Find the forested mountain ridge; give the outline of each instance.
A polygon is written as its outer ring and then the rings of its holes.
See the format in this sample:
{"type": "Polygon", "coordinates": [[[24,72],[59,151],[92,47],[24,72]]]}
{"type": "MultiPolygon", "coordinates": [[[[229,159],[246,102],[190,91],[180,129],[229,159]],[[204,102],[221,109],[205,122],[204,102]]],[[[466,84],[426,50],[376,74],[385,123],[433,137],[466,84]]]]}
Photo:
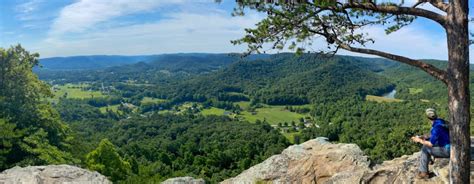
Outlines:
{"type": "MultiPolygon", "coordinates": [[[[57,82],[62,81],[62,83],[77,82],[91,82],[95,81],[108,82],[121,82],[129,80],[137,80],[143,82],[146,80],[152,83],[158,83],[158,81],[171,75],[182,75],[199,74],[209,72],[220,69],[234,62],[242,59],[239,54],[213,54],[197,53],[195,54],[168,54],[148,56],[140,56],[134,57],[130,56],[134,61],[130,63],[119,63],[109,62],[106,57],[102,60],[95,61],[89,64],[80,60],[73,60],[77,57],[64,58],[64,61],[59,61],[55,70],[49,70],[48,65],[35,70],[41,79],[46,80],[54,80],[57,82]],[[69,59],[74,62],[69,66],[69,59]],[[68,68],[73,68],[76,70],[68,70],[68,68]]],[[[270,57],[261,53],[260,55],[253,55],[243,59],[250,60],[270,57]]],[[[127,58],[127,56],[116,56],[120,58],[127,58]]]]}
{"type": "MultiPolygon", "coordinates": [[[[356,95],[363,97],[367,94],[381,94],[388,91],[394,87],[390,82],[383,77],[359,66],[359,61],[341,57],[337,57],[329,58],[315,54],[297,57],[291,54],[281,54],[272,56],[269,60],[242,61],[235,63],[224,69],[208,75],[191,79],[171,89],[179,89],[177,97],[189,94],[207,96],[224,96],[230,92],[244,93],[259,102],[274,105],[294,105],[312,103],[324,101],[334,101],[343,97],[356,95]]],[[[165,91],[168,95],[176,92],[165,91]]]]}
{"type": "Polygon", "coordinates": [[[137,56],[129,56],[107,55],[92,55],[90,56],[82,56],[60,57],[44,58],[39,60],[40,62],[41,69],[50,70],[81,70],[102,69],[108,67],[122,65],[131,64],[143,61],[147,61],[151,59],[156,56],[149,55],[137,56]]]}

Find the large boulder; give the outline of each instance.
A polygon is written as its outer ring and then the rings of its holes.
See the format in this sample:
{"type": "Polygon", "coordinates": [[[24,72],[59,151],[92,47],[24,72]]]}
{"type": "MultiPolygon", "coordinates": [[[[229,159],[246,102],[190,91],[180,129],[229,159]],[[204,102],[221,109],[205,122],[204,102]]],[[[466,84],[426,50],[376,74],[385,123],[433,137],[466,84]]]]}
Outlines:
{"type": "Polygon", "coordinates": [[[30,166],[22,168],[23,167],[14,167],[10,169],[4,171],[0,173],[0,184],[56,184],[60,183],[77,184],[113,184],[106,177],[102,175],[97,172],[94,172],[77,167],[68,165],[49,165],[47,166],[30,166]]]}
{"type": "Polygon", "coordinates": [[[180,177],[167,179],[166,181],[162,182],[162,184],[205,184],[205,181],[202,179],[197,179],[187,176],[189,177],[180,177]]]}
{"type": "MultiPolygon", "coordinates": [[[[274,155],[263,162],[248,169],[237,176],[223,181],[224,184],[237,183],[338,183],[342,184],[353,183],[378,183],[382,184],[389,183],[449,183],[448,174],[449,159],[435,159],[435,164],[429,167],[434,174],[430,179],[422,180],[414,178],[417,172],[418,164],[419,152],[384,162],[381,164],[370,167],[370,162],[357,145],[353,144],[334,144],[330,143],[324,138],[317,138],[298,145],[291,146],[278,155],[274,155]]],[[[471,175],[474,176],[473,171],[471,175]]]]}

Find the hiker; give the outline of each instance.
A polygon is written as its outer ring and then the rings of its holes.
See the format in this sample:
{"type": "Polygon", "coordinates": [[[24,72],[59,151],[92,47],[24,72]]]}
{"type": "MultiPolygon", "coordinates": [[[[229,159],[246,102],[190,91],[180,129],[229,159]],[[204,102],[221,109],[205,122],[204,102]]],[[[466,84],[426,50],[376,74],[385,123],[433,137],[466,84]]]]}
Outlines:
{"type": "Polygon", "coordinates": [[[448,127],[445,121],[437,116],[435,109],[430,108],[425,111],[427,117],[430,121],[432,125],[431,131],[429,136],[415,136],[410,139],[413,141],[419,143],[423,145],[421,151],[420,159],[419,172],[416,178],[424,179],[429,178],[428,168],[428,164],[433,161],[430,157],[445,158],[449,158],[450,154],[450,147],[449,132],[448,127]]]}

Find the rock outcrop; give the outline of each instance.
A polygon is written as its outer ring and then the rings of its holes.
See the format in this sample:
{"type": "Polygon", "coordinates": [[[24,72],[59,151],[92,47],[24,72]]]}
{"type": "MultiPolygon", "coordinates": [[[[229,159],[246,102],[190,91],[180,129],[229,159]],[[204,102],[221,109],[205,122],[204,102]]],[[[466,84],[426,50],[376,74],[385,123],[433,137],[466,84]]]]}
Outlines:
{"type": "Polygon", "coordinates": [[[76,184],[113,184],[106,177],[102,175],[97,172],[94,172],[77,167],[68,165],[49,165],[47,166],[30,166],[22,168],[23,167],[14,167],[10,169],[3,171],[0,175],[0,184],[57,184],[61,183],[76,184]]]}
{"type": "MultiPolygon", "coordinates": [[[[389,183],[449,183],[448,178],[448,159],[436,159],[435,164],[429,167],[434,173],[430,179],[421,180],[415,178],[418,165],[419,152],[412,155],[408,155],[388,161],[370,168],[370,162],[361,149],[356,144],[334,144],[330,143],[324,138],[317,138],[298,145],[291,146],[278,155],[274,155],[263,162],[250,168],[239,175],[222,182],[223,184],[240,183],[255,183],[259,182],[266,183],[339,183],[343,184],[352,183],[378,183],[382,184],[389,183]]],[[[474,172],[472,172],[471,177],[474,176],[474,172]]],[[[474,182],[474,177],[470,179],[474,182]]]]}
{"type": "Polygon", "coordinates": [[[165,180],[167,181],[162,182],[162,184],[205,184],[205,180],[201,179],[197,179],[190,177],[178,177],[176,178],[172,178],[165,180]]]}

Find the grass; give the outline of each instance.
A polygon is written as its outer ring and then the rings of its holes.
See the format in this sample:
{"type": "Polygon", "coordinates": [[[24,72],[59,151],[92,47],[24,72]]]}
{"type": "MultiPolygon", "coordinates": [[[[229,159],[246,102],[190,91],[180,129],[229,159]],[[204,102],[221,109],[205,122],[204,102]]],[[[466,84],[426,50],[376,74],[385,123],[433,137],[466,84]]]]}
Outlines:
{"type": "Polygon", "coordinates": [[[110,110],[114,112],[118,112],[118,107],[120,106],[118,103],[117,105],[113,105],[104,107],[100,107],[99,109],[102,113],[106,113],[106,109],[108,108],[110,110]]]}
{"type": "Polygon", "coordinates": [[[214,108],[216,107],[212,107],[208,109],[204,109],[200,112],[204,115],[224,115],[225,110],[224,109],[214,108]]]}
{"type": "Polygon", "coordinates": [[[243,101],[239,102],[235,102],[234,104],[237,105],[239,105],[241,109],[247,110],[250,106],[250,102],[248,101],[243,101]]]}
{"type": "Polygon", "coordinates": [[[383,102],[401,102],[404,100],[396,99],[395,99],[383,97],[371,95],[367,95],[366,98],[367,101],[371,101],[380,102],[378,103],[383,102]]]}
{"type": "Polygon", "coordinates": [[[148,97],[144,97],[141,101],[142,104],[157,104],[162,102],[166,102],[166,100],[164,99],[154,98],[148,97]]]}
{"type": "Polygon", "coordinates": [[[421,88],[409,88],[409,92],[412,96],[413,95],[423,92],[423,89],[421,88]]]}
{"type": "MultiPolygon", "coordinates": [[[[274,106],[266,105],[261,108],[257,108],[255,115],[245,110],[248,109],[250,102],[235,102],[245,111],[241,111],[239,115],[232,114],[231,116],[244,119],[248,121],[253,123],[259,120],[261,121],[266,120],[269,124],[276,125],[280,123],[288,122],[289,125],[292,121],[299,122],[299,118],[304,118],[306,115],[288,111],[283,108],[286,106],[274,106]]],[[[204,115],[224,115],[225,110],[218,108],[212,107],[207,109],[204,109],[200,112],[204,115]]]]}
{"type": "Polygon", "coordinates": [[[304,118],[306,116],[305,115],[292,112],[285,110],[283,106],[267,106],[265,107],[256,109],[256,114],[252,114],[251,112],[243,111],[240,116],[251,122],[256,122],[256,120],[260,120],[261,121],[265,120],[270,124],[275,124],[287,122],[289,123],[292,121],[298,122],[300,118],[304,118]]]}
{"type": "Polygon", "coordinates": [[[295,144],[294,140],[294,136],[297,135],[301,135],[301,133],[299,132],[291,132],[289,133],[282,133],[287,139],[287,141],[288,139],[290,143],[295,144]]]}
{"type": "Polygon", "coordinates": [[[89,86],[86,84],[65,84],[67,85],[63,85],[54,87],[53,94],[54,94],[56,99],[60,97],[63,97],[67,92],[67,98],[74,98],[81,99],[97,97],[102,97],[106,96],[104,95],[99,91],[93,91],[83,90],[83,88],[87,88],[89,86]]]}
{"type": "Polygon", "coordinates": [[[167,110],[161,110],[157,112],[159,113],[157,114],[170,114],[171,113],[172,115],[173,111],[167,110]]]}

